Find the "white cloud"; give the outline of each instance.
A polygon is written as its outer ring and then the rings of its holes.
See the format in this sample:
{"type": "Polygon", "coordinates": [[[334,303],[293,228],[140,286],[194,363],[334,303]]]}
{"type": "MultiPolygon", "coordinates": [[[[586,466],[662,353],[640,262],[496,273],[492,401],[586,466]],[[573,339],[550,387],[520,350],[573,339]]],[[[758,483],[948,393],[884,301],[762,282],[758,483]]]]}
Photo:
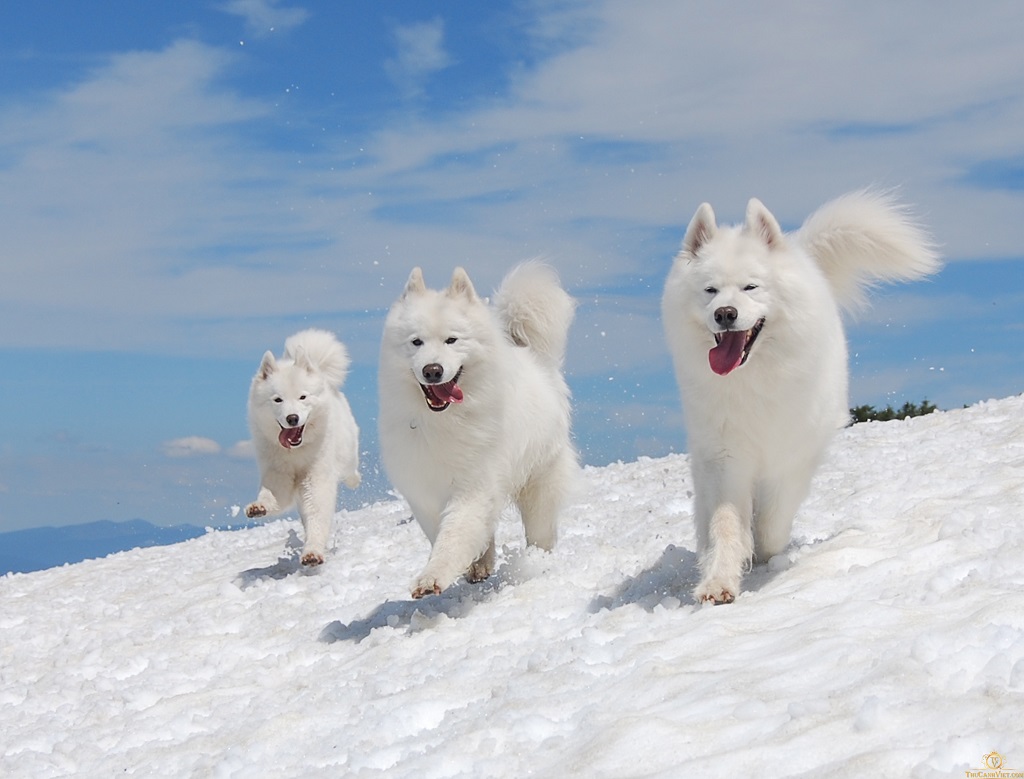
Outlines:
{"type": "Polygon", "coordinates": [[[294,164],[265,149],[258,154],[240,136],[270,114],[271,106],[243,98],[221,85],[233,55],[193,41],[178,41],[162,51],[118,54],[79,82],[14,109],[0,111],[0,147],[6,151],[0,175],[4,217],[0,235],[7,263],[0,295],[0,345],[177,350],[184,340],[205,341],[195,336],[194,320],[218,316],[241,300],[260,298],[260,314],[294,314],[311,304],[326,310],[335,273],[322,256],[310,256],[309,247],[330,247],[337,229],[334,209],[344,206],[344,195],[328,207],[303,191],[308,184],[290,170],[294,164]]]}
{"type": "Polygon", "coordinates": [[[274,32],[287,30],[298,26],[305,22],[309,15],[307,10],[299,8],[280,8],[275,0],[230,0],[221,6],[221,10],[242,17],[245,21],[248,34],[258,37],[264,37],[274,32]]]}
{"type": "MultiPolygon", "coordinates": [[[[530,7],[546,58],[514,72],[508,92],[437,119],[388,118],[366,139],[316,137],[317,154],[307,166],[252,140],[274,107],[241,97],[224,85],[238,54],[185,40],[160,51],[120,54],[75,85],[0,114],[0,192],[6,192],[0,240],[9,259],[0,293],[0,345],[110,348],[221,354],[260,350],[280,341],[280,322],[316,312],[338,312],[354,354],[373,359],[382,313],[416,262],[441,283],[457,262],[469,266],[479,287],[490,288],[518,258],[547,254],[570,287],[609,299],[607,288],[643,277],[655,302],[672,254],[698,202],[709,199],[724,222],[737,219],[750,195],[761,197],[786,226],[794,226],[826,198],[867,184],[900,185],[951,256],[1018,256],[1024,241],[1020,193],[959,186],[956,178],[973,159],[1022,154],[1024,56],[1015,34],[1024,15],[1014,4],[961,10],[924,3],[748,6],[740,25],[731,6],[696,7],[671,0],[640,0],[636,3],[533,3],[530,7]],[[918,33],[922,13],[932,21],[928,36],[918,33]]],[[[396,52],[386,67],[410,91],[453,61],[443,22],[436,20],[395,30],[396,52]]],[[[603,306],[595,317],[612,323],[616,340],[629,344],[641,332],[651,348],[620,352],[642,363],[659,347],[656,305],[626,317],[603,306]]],[[[251,19],[291,10],[266,3],[230,3],[230,9],[251,19]]]]}
{"type": "MultiPolygon", "coordinates": [[[[240,177],[230,169],[239,160],[217,137],[219,131],[265,114],[265,107],[212,86],[228,59],[219,51],[193,42],[178,42],[162,52],[121,54],[77,85],[54,94],[41,106],[0,114],[0,143],[13,151],[0,172],[0,185],[19,194],[3,208],[16,229],[3,230],[5,250],[15,261],[1,293],[15,304],[76,308],[85,289],[99,310],[150,310],[168,300],[160,273],[188,261],[190,251],[231,239],[238,201],[222,203],[215,218],[210,213],[208,197],[233,186],[240,177]],[[62,284],[39,284],[45,278],[60,278],[62,284]]],[[[196,297],[196,291],[173,304],[178,310],[196,297]]]]}
{"type": "Polygon", "coordinates": [[[167,441],[162,444],[162,450],[165,456],[173,458],[184,458],[220,454],[221,448],[217,442],[207,438],[196,436],[190,436],[167,441]]]}
{"type": "Polygon", "coordinates": [[[444,69],[451,64],[451,59],[444,47],[444,23],[439,17],[431,21],[401,26],[395,28],[394,35],[397,51],[395,56],[386,60],[384,64],[386,73],[408,98],[420,93],[427,78],[434,73],[444,69]]]}
{"type": "MultiPolygon", "coordinates": [[[[370,146],[382,171],[423,178],[425,191],[454,191],[470,179],[523,193],[519,212],[544,198],[542,217],[550,224],[577,216],[684,225],[697,203],[706,198],[737,215],[751,195],[761,196],[783,220],[795,225],[825,198],[868,184],[903,185],[908,196],[923,206],[950,251],[962,255],[977,249],[976,232],[950,223],[960,210],[950,179],[964,161],[985,154],[1021,154],[1018,128],[1024,119],[1024,105],[1017,86],[1024,77],[1024,59],[1014,33],[1024,19],[1021,10],[1001,6],[981,15],[916,3],[900,5],[826,4],[811,10],[793,3],[749,6],[739,23],[731,6],[700,8],[668,0],[578,5],[581,28],[596,30],[585,42],[520,73],[506,98],[438,123],[411,123],[384,129],[370,146]],[[614,165],[596,156],[591,165],[577,156],[602,145],[647,144],[660,153],[654,161],[614,165]],[[456,172],[431,168],[432,161],[477,153],[502,144],[500,165],[456,172]],[[934,34],[918,34],[922,13],[935,22],[934,34]]],[[[972,192],[972,218],[985,218],[989,247],[1000,253],[1019,253],[1021,233],[1006,228],[1020,202],[1012,192],[972,192]]],[[[516,220],[517,206],[500,205],[501,221],[516,220]]],[[[564,24],[565,3],[555,10],[564,24]]]]}
{"type": "Polygon", "coordinates": [[[255,450],[252,440],[241,440],[232,445],[227,451],[228,455],[233,458],[246,460],[255,459],[255,450]]]}

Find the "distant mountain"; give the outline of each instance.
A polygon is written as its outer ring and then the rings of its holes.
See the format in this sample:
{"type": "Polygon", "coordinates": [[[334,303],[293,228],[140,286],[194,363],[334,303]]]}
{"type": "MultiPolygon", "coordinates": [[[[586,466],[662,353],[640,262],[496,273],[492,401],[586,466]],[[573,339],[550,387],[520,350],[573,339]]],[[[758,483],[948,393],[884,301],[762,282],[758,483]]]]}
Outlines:
{"type": "Polygon", "coordinates": [[[103,521],[59,527],[50,526],[0,533],[0,575],[10,572],[29,572],[106,556],[113,553],[132,549],[173,544],[205,534],[206,528],[189,525],[180,525],[161,528],[139,518],[123,522],[103,521]]]}

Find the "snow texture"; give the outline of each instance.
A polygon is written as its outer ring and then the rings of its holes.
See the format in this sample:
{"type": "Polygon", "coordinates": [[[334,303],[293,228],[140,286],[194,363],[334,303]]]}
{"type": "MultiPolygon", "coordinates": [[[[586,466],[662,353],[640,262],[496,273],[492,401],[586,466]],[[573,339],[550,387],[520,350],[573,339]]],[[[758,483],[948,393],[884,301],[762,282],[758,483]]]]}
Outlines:
{"type": "Polygon", "coordinates": [[[526,549],[514,517],[501,522],[497,574],[479,586],[461,582],[440,596],[408,600],[408,584],[427,558],[428,544],[401,500],[338,513],[328,562],[311,573],[299,570],[299,522],[289,519],[44,571],[0,577],[0,776],[9,777],[447,777],[959,777],[997,750],[1011,767],[1024,766],[1024,396],[899,422],[861,424],[840,433],[800,513],[789,550],[750,572],[734,605],[697,606],[689,594],[697,579],[691,518],[692,483],[685,455],[586,469],[584,490],[564,516],[561,541],[553,554],[526,549]]]}

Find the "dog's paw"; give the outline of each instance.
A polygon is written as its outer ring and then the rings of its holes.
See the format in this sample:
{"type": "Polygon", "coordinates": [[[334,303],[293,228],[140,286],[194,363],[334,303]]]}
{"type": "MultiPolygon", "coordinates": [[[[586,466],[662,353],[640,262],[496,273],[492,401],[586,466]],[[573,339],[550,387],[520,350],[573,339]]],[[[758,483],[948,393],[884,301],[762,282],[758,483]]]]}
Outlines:
{"type": "Polygon", "coordinates": [[[442,586],[435,580],[427,582],[418,582],[412,590],[411,595],[413,599],[420,599],[428,595],[439,595],[442,591],[442,586]]]}
{"type": "Polygon", "coordinates": [[[450,580],[446,580],[444,576],[432,573],[429,566],[416,579],[413,583],[411,594],[414,599],[419,599],[429,595],[439,595],[453,582],[450,580]]]}
{"type": "Polygon", "coordinates": [[[266,506],[255,502],[248,505],[245,510],[245,514],[247,518],[253,518],[266,516],[268,512],[266,506]]]}
{"type": "Polygon", "coordinates": [[[488,579],[492,572],[491,568],[486,562],[481,559],[471,564],[465,575],[466,579],[471,583],[478,583],[488,579]]]}
{"type": "Polygon", "coordinates": [[[312,567],[318,566],[324,563],[324,557],[320,553],[312,552],[307,552],[301,556],[301,563],[303,566],[312,567]]]}
{"type": "Polygon", "coordinates": [[[695,600],[699,603],[726,604],[731,603],[734,601],[739,588],[725,583],[720,580],[708,580],[702,582],[696,589],[694,593],[695,600]]]}

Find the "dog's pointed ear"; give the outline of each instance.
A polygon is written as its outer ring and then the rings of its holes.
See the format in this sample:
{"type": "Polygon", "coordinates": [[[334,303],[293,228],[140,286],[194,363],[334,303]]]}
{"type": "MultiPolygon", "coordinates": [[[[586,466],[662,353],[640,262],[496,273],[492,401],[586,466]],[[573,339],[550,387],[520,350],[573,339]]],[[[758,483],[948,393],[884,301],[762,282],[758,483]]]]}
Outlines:
{"type": "Polygon", "coordinates": [[[694,257],[699,251],[717,232],[717,227],[714,212],[709,203],[705,202],[699,206],[688,227],[683,242],[683,251],[694,257]]]}
{"type": "Polygon", "coordinates": [[[783,232],[778,222],[761,201],[753,197],[748,203],[746,214],[746,226],[749,231],[759,238],[771,249],[781,248],[785,241],[783,232]]]}
{"type": "Polygon", "coordinates": [[[267,379],[277,368],[276,360],[272,352],[268,350],[264,354],[257,373],[257,377],[262,380],[267,379]]]}
{"type": "Polygon", "coordinates": [[[407,281],[403,293],[403,298],[415,294],[419,294],[425,291],[426,287],[421,268],[417,266],[413,268],[407,281]]]}
{"type": "Polygon", "coordinates": [[[472,301],[477,299],[477,294],[469,277],[465,270],[461,267],[457,267],[454,271],[447,292],[450,297],[464,297],[472,301]]]}

